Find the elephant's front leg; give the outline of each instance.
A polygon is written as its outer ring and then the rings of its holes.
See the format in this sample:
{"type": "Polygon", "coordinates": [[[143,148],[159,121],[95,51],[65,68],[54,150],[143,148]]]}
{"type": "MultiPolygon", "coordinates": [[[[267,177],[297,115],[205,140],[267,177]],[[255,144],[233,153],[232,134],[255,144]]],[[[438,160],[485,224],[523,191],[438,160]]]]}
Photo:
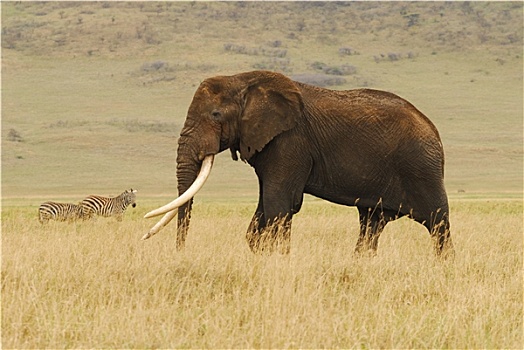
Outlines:
{"type": "Polygon", "coordinates": [[[291,221],[290,214],[286,214],[283,216],[279,216],[273,219],[274,220],[269,220],[267,225],[262,231],[261,237],[263,247],[270,252],[276,251],[281,254],[289,254],[291,245],[291,221]]]}
{"type": "Polygon", "coordinates": [[[246,234],[246,239],[251,250],[255,253],[273,253],[275,250],[282,254],[289,254],[290,250],[291,214],[289,213],[281,214],[283,213],[274,214],[271,216],[267,216],[263,210],[263,206],[260,202],[252,218],[246,234]],[[266,219],[266,217],[270,217],[270,219],[266,219]]]}
{"type": "Polygon", "coordinates": [[[312,167],[311,158],[298,156],[299,152],[293,152],[299,143],[295,140],[291,143],[286,143],[283,139],[278,142],[273,142],[265,151],[259,154],[254,164],[255,171],[259,180],[259,203],[248,231],[248,240],[254,243],[249,245],[254,252],[266,251],[271,252],[276,251],[287,255],[290,251],[292,218],[294,214],[299,212],[303,201],[304,189],[312,167]]]}
{"type": "Polygon", "coordinates": [[[249,226],[246,233],[246,239],[249,246],[251,250],[255,253],[259,252],[260,242],[260,235],[261,231],[264,227],[263,222],[265,221],[264,217],[263,210],[262,198],[260,198],[259,203],[255,212],[252,218],[249,226]]]}
{"type": "Polygon", "coordinates": [[[256,212],[248,229],[246,236],[250,249],[255,253],[267,253],[272,254],[275,250],[281,254],[289,254],[290,250],[291,233],[291,220],[288,215],[270,220],[264,223],[264,221],[260,221],[258,214],[256,212]]]}
{"type": "Polygon", "coordinates": [[[294,212],[298,211],[301,201],[297,208],[292,207],[293,200],[281,192],[274,193],[273,191],[262,191],[257,209],[254,214],[246,235],[247,240],[250,247],[253,252],[258,253],[264,252],[271,253],[277,251],[282,254],[289,254],[290,250],[292,216],[294,212]]]}

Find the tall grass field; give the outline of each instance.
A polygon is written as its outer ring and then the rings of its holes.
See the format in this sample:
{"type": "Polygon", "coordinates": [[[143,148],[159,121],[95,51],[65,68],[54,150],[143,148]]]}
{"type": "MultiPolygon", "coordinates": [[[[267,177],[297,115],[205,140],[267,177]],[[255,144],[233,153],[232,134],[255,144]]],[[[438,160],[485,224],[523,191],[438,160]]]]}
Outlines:
{"type": "Polygon", "coordinates": [[[454,201],[452,207],[453,236],[456,249],[456,260],[443,263],[434,257],[429,236],[422,226],[405,219],[389,224],[382,236],[377,257],[355,258],[352,253],[358,232],[357,211],[312,200],[295,218],[291,255],[256,256],[251,253],[243,237],[254,205],[230,205],[202,204],[195,207],[193,224],[184,252],[175,252],[173,230],[167,229],[145,242],[138,239],[151,227],[139,214],[147,208],[131,210],[123,222],[99,219],[94,223],[51,223],[44,228],[35,219],[34,210],[9,208],[3,212],[2,333],[4,348],[504,348],[520,348],[522,343],[522,201],[454,201]]]}
{"type": "Polygon", "coordinates": [[[523,3],[517,2],[2,2],[1,100],[1,348],[6,349],[109,348],[227,348],[486,349],[523,349],[523,320],[523,3]],[[306,196],[302,210],[293,218],[291,254],[255,255],[249,249],[244,236],[257,203],[258,185],[254,171],[246,164],[232,161],[228,152],[218,155],[209,179],[196,198],[185,250],[175,251],[175,222],[147,241],[139,240],[157,221],[144,219],[144,214],[176,196],[176,142],[194,92],[202,80],[210,76],[234,74],[255,69],[275,70],[299,80],[337,90],[367,87],[391,91],[409,100],[437,125],[446,153],[445,180],[451,207],[451,231],[456,258],[442,262],[436,257],[426,228],[406,218],[388,224],[381,236],[377,256],[353,256],[359,228],[357,210],[306,196]],[[38,206],[48,200],[77,203],[89,194],[115,196],[130,188],[137,189],[137,208],[128,208],[122,222],[106,217],[91,221],[38,223],[38,206]]]}

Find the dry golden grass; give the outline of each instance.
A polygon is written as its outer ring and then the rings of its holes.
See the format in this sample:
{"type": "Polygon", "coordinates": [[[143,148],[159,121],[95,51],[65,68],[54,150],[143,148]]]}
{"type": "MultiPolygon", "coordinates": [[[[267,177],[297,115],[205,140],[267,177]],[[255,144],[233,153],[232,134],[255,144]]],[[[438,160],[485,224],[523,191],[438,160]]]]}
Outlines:
{"type": "Polygon", "coordinates": [[[515,2],[394,2],[341,4],[269,2],[167,2],[2,2],[2,348],[522,348],[522,95],[522,4],[515,2]],[[223,153],[197,202],[185,252],[175,252],[174,226],[145,242],[138,240],[155,222],[141,219],[160,197],[176,191],[176,139],[196,87],[206,77],[250,70],[272,62],[270,57],[232,53],[223,49],[227,43],[256,48],[280,41],[288,56],[279,62],[288,74],[312,73],[315,61],[334,66],[349,64],[357,68],[357,74],[337,90],[368,86],[395,92],[411,101],[434,121],[441,133],[446,153],[446,188],[458,198],[518,197],[521,201],[452,201],[452,232],[457,252],[455,261],[442,264],[435,260],[429,236],[421,226],[406,219],[388,225],[380,241],[378,257],[355,259],[352,255],[358,232],[356,211],[309,199],[294,222],[291,255],[252,256],[243,238],[258,195],[256,176],[247,165],[233,162],[223,153]],[[88,194],[115,195],[130,187],[139,188],[139,207],[130,210],[122,222],[101,219],[93,223],[54,223],[42,228],[37,221],[37,205],[46,200],[76,201],[88,194]],[[374,56],[413,52],[415,58],[375,63],[374,56]],[[168,63],[171,71],[144,72],[143,66],[158,61],[168,63]],[[359,55],[339,55],[339,49],[348,45],[357,50],[359,55]],[[232,196],[243,203],[216,204],[232,196]],[[419,13],[419,22],[410,27],[408,19],[419,13]],[[22,138],[8,140],[11,129],[22,138]]]}
{"type": "Polygon", "coordinates": [[[36,221],[36,207],[4,207],[2,215],[2,348],[382,348],[522,348],[523,311],[522,299],[522,201],[457,201],[452,203],[452,224],[456,255],[454,262],[439,263],[434,256],[429,236],[422,226],[403,219],[388,225],[380,240],[378,257],[356,259],[352,254],[357,234],[357,215],[354,210],[308,199],[302,212],[294,218],[291,255],[258,256],[251,254],[243,239],[254,204],[196,204],[186,249],[181,253],[174,250],[174,225],[147,241],[138,241],[154,222],[140,218],[147,209],[142,206],[129,210],[122,223],[102,218],[90,223],[51,223],[45,228],[36,221]]]}

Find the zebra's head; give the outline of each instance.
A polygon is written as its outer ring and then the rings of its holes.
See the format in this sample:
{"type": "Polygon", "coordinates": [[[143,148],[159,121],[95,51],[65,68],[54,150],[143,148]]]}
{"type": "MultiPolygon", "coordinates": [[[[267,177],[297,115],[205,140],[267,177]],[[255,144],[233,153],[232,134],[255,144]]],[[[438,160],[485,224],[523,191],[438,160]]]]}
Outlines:
{"type": "Polygon", "coordinates": [[[127,206],[131,205],[133,208],[136,207],[136,194],[137,190],[133,190],[132,187],[130,190],[126,190],[123,194],[124,205],[127,207],[127,206]]]}

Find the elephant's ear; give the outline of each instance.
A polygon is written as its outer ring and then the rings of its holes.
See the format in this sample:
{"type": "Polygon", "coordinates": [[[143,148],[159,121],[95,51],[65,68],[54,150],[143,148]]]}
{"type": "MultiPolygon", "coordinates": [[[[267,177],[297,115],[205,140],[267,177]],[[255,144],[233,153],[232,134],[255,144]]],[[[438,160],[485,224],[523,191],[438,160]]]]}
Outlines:
{"type": "Polygon", "coordinates": [[[260,151],[275,137],[282,132],[292,129],[298,121],[303,109],[302,95],[294,82],[281,74],[265,72],[266,74],[258,76],[252,79],[243,93],[244,103],[244,107],[240,123],[240,153],[242,159],[247,160],[253,156],[255,152],[260,151]]]}

